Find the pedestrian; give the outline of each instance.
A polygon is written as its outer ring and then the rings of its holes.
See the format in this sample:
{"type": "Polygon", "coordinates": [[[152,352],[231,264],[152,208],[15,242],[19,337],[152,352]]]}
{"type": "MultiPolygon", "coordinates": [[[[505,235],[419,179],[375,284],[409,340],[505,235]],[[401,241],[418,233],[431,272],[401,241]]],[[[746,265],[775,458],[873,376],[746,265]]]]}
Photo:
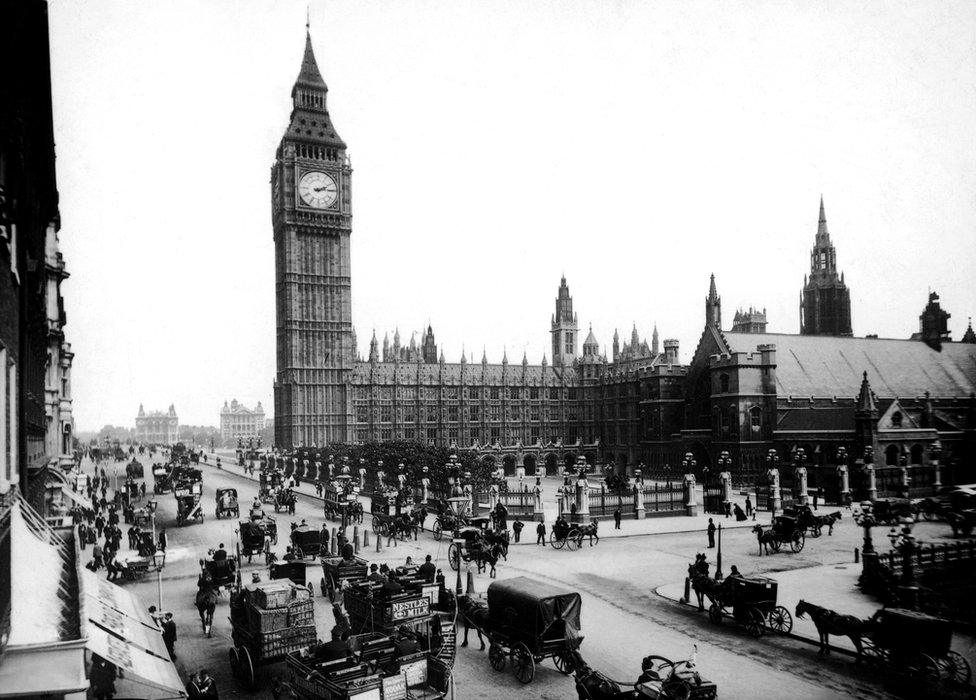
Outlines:
{"type": "Polygon", "coordinates": [[[516,518],[514,522],[512,527],[514,535],[514,542],[519,544],[520,540],[521,533],[524,527],[524,523],[520,519],[516,518]]]}
{"type": "Polygon", "coordinates": [[[213,679],[206,669],[201,669],[197,674],[193,674],[186,686],[188,697],[191,700],[217,700],[218,696],[216,685],[213,679]]]}
{"type": "Polygon", "coordinates": [[[544,522],[540,522],[537,526],[537,545],[541,544],[542,546],[546,546],[546,527],[544,522]]]}
{"type": "Polygon", "coordinates": [[[819,490],[819,488],[813,490],[813,506],[814,510],[818,510],[819,490]]]}
{"type": "Polygon", "coordinates": [[[101,538],[105,524],[105,521],[100,512],[99,514],[95,519],[95,526],[97,533],[98,538],[101,538]]]}
{"type": "Polygon", "coordinates": [[[715,548],[715,535],[716,527],[714,523],[712,518],[709,518],[707,528],[708,548],[715,548]]]}
{"type": "Polygon", "coordinates": [[[614,512],[613,516],[615,524],[615,529],[617,530],[621,529],[621,521],[622,515],[621,511],[618,507],[614,512]]]}
{"type": "Polygon", "coordinates": [[[103,560],[103,550],[101,546],[96,542],[93,547],[92,552],[92,562],[94,566],[94,571],[96,571],[102,566],[103,560]]]}
{"type": "Polygon", "coordinates": [[[165,529],[161,529],[158,535],[158,542],[160,551],[165,552],[167,547],[167,537],[165,529]]]}
{"type": "Polygon", "coordinates": [[[389,524],[386,546],[389,547],[392,541],[393,546],[398,546],[397,541],[397,527],[394,521],[389,524]]]}
{"type": "Polygon", "coordinates": [[[731,501],[724,501],[724,506],[725,518],[731,517],[732,513],[732,505],[731,501]]]}
{"type": "Polygon", "coordinates": [[[747,517],[753,517],[753,508],[750,496],[747,494],[745,502],[745,512],[747,517]]]}
{"type": "Polygon", "coordinates": [[[115,665],[98,655],[93,653],[92,663],[92,667],[89,677],[92,695],[97,700],[112,700],[116,691],[114,683],[117,676],[117,670],[115,665]]]}
{"type": "Polygon", "coordinates": [[[83,522],[78,525],[78,538],[81,551],[85,550],[87,542],[87,532],[88,528],[86,524],[83,522]]]}
{"type": "Polygon", "coordinates": [[[140,492],[141,498],[145,498],[146,492],[146,486],[144,481],[140,485],[140,492]]]}
{"type": "Polygon", "coordinates": [[[156,627],[159,628],[161,624],[161,621],[155,605],[151,605],[148,609],[148,613],[156,627]]]}
{"type": "Polygon", "coordinates": [[[177,628],[171,612],[166,612],[162,626],[162,637],[168,651],[172,660],[176,661],[175,645],[177,638],[177,628]]]}
{"type": "Polygon", "coordinates": [[[128,543],[129,549],[136,549],[136,530],[135,526],[130,526],[127,532],[128,543]]]}

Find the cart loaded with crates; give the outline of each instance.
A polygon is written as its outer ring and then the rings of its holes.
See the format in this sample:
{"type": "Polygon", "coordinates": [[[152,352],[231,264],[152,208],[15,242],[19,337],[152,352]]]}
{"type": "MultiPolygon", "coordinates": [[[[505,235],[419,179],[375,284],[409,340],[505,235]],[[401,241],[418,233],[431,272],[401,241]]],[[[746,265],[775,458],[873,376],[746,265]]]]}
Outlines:
{"type": "Polygon", "coordinates": [[[233,673],[247,689],[255,688],[259,667],[285,660],[285,655],[305,649],[317,641],[313,604],[308,589],[286,580],[275,580],[246,585],[231,595],[230,606],[233,646],[229,651],[229,659],[233,673]]]}
{"type": "Polygon", "coordinates": [[[730,618],[743,625],[751,636],[758,638],[768,631],[785,634],[791,632],[793,624],[792,616],[786,608],[777,604],[778,583],[775,579],[764,577],[730,577],[725,580],[715,594],[708,612],[709,620],[718,625],[726,618],[730,618]]]}
{"type": "Polygon", "coordinates": [[[201,500],[202,496],[202,482],[182,482],[174,485],[174,493],[177,505],[177,524],[181,526],[190,521],[198,521],[203,522],[204,516],[201,500]]]}
{"type": "Polygon", "coordinates": [[[358,557],[347,559],[340,557],[327,557],[321,559],[323,574],[320,585],[322,595],[327,597],[334,602],[336,593],[342,586],[343,582],[351,582],[367,578],[368,564],[366,560],[358,557]]]}
{"type": "Polygon", "coordinates": [[[287,561],[285,562],[269,564],[269,576],[271,580],[279,580],[286,579],[297,585],[304,587],[313,595],[314,589],[313,585],[306,580],[306,564],[302,561],[287,561]]]}
{"type": "Polygon", "coordinates": [[[878,611],[868,622],[862,652],[871,665],[889,672],[903,673],[931,688],[934,683],[942,682],[953,685],[968,685],[972,677],[971,667],[964,657],[951,649],[953,633],[952,623],[948,620],[912,610],[896,608],[885,608],[878,611]]]}
{"type": "Polygon", "coordinates": [[[522,576],[490,584],[487,593],[488,615],[487,629],[483,629],[489,640],[489,662],[495,671],[503,671],[508,661],[516,678],[523,684],[529,683],[534,679],[536,665],[546,659],[552,659],[558,671],[567,676],[574,670],[574,656],[583,641],[580,624],[582,603],[579,594],[522,576]]]}

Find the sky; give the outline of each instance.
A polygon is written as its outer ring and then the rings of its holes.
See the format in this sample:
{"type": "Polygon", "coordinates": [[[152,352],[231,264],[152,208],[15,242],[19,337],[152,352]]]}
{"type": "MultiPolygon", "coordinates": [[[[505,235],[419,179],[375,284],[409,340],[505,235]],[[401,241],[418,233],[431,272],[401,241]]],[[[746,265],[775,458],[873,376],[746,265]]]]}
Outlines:
{"type": "MultiPolygon", "coordinates": [[[[702,329],[709,274],[715,273],[727,328],[737,307],[766,307],[770,332],[797,333],[799,298],[823,196],[838,263],[851,290],[854,333],[906,338],[915,331],[930,288],[939,292],[956,340],[976,310],[976,80],[976,4],[969,2],[510,2],[313,0],[309,13],[314,51],[329,88],[329,110],[353,164],[352,300],[360,351],[366,356],[371,334],[399,331],[404,340],[430,322],[448,361],[477,358],[541,361],[550,344],[549,327],[560,277],[566,275],[583,334],[589,326],[608,351],[615,330],[679,339],[682,362],[690,359],[702,329]]],[[[156,2],[50,0],[53,92],[63,250],[71,277],[64,284],[68,339],[76,354],[72,380],[77,430],[132,424],[140,402],[149,410],[175,406],[182,423],[216,425],[225,399],[272,408],[275,363],[274,270],[269,174],[285,125],[305,43],[306,2],[224,0],[156,2]]]]}

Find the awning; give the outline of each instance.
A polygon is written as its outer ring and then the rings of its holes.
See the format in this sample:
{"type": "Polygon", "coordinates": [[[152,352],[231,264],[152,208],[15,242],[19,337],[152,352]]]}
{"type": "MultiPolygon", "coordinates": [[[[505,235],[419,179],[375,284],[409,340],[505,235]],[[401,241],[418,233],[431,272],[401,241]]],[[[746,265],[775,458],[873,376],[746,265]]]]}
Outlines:
{"type": "Polygon", "coordinates": [[[89,649],[124,670],[129,680],[137,680],[159,692],[151,696],[159,698],[185,698],[184,687],[163,643],[159,630],[137,596],[114,584],[98,577],[94,573],[84,570],[85,609],[88,620],[87,632],[89,649]]]}

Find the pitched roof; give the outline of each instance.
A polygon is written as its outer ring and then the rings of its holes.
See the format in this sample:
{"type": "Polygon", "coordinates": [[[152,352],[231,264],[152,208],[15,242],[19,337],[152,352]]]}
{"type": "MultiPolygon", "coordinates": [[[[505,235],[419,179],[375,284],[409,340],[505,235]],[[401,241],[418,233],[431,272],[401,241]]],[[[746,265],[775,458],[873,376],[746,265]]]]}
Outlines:
{"type": "Polygon", "coordinates": [[[853,431],[855,426],[853,407],[814,407],[793,409],[786,411],[775,427],[777,431],[789,431],[828,430],[833,432],[846,431],[853,431]]]}
{"type": "Polygon", "coordinates": [[[944,343],[940,353],[924,343],[910,340],[776,334],[757,334],[726,331],[721,334],[728,350],[738,352],[755,352],[758,345],[771,344],[776,346],[776,371],[777,391],[780,396],[818,396],[857,397],[864,371],[872,388],[879,397],[921,396],[927,391],[936,397],[967,396],[976,391],[976,344],[944,343]]]}
{"type": "Polygon", "coordinates": [[[396,383],[398,374],[400,384],[412,384],[418,382],[423,385],[436,386],[443,384],[460,386],[463,375],[465,385],[492,384],[520,385],[524,379],[527,384],[563,384],[574,386],[578,377],[574,367],[555,368],[547,365],[534,365],[480,364],[442,363],[390,362],[382,363],[356,362],[352,375],[352,383],[360,386],[372,383],[380,385],[396,383]]]}

